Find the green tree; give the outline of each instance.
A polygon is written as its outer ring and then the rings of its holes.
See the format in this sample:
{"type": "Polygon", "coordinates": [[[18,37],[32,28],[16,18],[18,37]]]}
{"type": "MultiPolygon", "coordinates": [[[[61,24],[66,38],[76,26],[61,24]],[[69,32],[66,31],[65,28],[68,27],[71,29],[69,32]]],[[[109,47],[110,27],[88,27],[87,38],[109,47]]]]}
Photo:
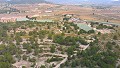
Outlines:
{"type": "Polygon", "coordinates": [[[76,67],[76,63],[77,62],[73,61],[72,60],[71,67],[76,67]]]}
{"type": "Polygon", "coordinates": [[[72,46],[67,49],[67,53],[68,55],[72,55],[74,52],[75,47],[73,46],[72,46]]]}
{"type": "Polygon", "coordinates": [[[39,51],[36,47],[34,50],[34,54],[37,55],[39,54],[39,51]]]}
{"type": "Polygon", "coordinates": [[[119,39],[117,37],[117,35],[114,35],[113,39],[115,40],[119,39]]]}
{"type": "Polygon", "coordinates": [[[53,39],[53,42],[61,44],[63,44],[64,38],[62,35],[55,35],[53,39]]]}
{"type": "Polygon", "coordinates": [[[0,68],[11,68],[11,67],[10,63],[6,62],[0,62],[0,68]]]}
{"type": "Polygon", "coordinates": [[[23,55],[23,60],[27,60],[27,56],[25,55],[23,55]]]}
{"type": "Polygon", "coordinates": [[[27,51],[27,53],[31,53],[32,51],[32,50],[31,46],[28,46],[27,51]]]}
{"type": "Polygon", "coordinates": [[[50,52],[53,53],[55,52],[55,48],[56,48],[53,44],[50,48],[50,52]]]}
{"type": "Polygon", "coordinates": [[[15,63],[15,61],[10,53],[6,53],[5,52],[4,57],[6,59],[6,63],[8,61],[10,63],[15,63]]]}

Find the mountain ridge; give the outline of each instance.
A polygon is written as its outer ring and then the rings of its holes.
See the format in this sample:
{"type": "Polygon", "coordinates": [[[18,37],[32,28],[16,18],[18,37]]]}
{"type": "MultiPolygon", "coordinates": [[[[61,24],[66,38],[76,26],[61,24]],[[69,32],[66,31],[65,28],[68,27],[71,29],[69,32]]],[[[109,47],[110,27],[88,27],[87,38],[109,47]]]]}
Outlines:
{"type": "Polygon", "coordinates": [[[117,4],[115,3],[120,4],[117,2],[120,2],[120,0],[45,0],[47,1],[59,4],[81,4],[87,2],[85,3],[97,4],[95,5],[99,4],[103,4],[107,5],[108,3],[108,5],[113,4],[117,4]]]}
{"type": "Polygon", "coordinates": [[[103,1],[99,0],[95,1],[97,0],[0,0],[0,3],[6,3],[4,2],[11,4],[27,4],[40,3],[48,3],[61,4],[92,4],[90,5],[94,4],[99,5],[99,4],[110,5],[120,5],[120,0],[101,0],[103,1]]]}

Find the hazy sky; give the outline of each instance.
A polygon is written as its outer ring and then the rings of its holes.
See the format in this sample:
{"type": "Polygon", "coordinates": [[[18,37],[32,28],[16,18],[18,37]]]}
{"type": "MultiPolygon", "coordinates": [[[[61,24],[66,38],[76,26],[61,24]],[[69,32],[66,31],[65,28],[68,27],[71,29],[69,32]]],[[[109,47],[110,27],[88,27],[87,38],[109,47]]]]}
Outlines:
{"type": "MultiPolygon", "coordinates": [[[[100,1],[98,0],[46,0],[49,1],[57,1],[55,2],[59,1],[61,2],[64,1],[80,1],[78,2],[83,1],[100,1]]],[[[120,1],[118,0],[99,0],[102,1],[120,1]]]]}

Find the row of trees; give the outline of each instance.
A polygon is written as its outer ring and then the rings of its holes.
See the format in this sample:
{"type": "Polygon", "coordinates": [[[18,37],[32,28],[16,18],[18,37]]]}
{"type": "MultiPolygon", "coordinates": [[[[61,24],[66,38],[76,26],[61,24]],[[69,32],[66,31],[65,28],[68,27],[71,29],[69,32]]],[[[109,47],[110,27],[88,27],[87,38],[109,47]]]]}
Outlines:
{"type": "Polygon", "coordinates": [[[55,35],[53,39],[54,42],[62,45],[69,45],[67,46],[72,45],[76,45],[77,43],[78,42],[84,45],[87,45],[88,44],[83,38],[79,37],[74,37],[68,36],[66,37],[62,35],[55,35]]]}
{"type": "Polygon", "coordinates": [[[95,28],[100,29],[107,29],[105,28],[109,29],[113,29],[113,27],[104,25],[102,24],[99,25],[95,28]]]}

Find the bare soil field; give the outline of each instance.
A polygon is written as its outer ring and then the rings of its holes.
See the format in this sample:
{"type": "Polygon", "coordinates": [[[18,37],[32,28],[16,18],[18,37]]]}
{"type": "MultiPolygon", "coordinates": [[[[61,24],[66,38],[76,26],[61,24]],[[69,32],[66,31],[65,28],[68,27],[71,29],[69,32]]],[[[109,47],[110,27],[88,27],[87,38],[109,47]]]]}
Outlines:
{"type": "Polygon", "coordinates": [[[96,9],[91,7],[87,7],[73,6],[63,6],[58,9],[59,11],[54,12],[57,14],[74,14],[78,16],[80,18],[84,20],[89,20],[98,21],[107,22],[105,21],[116,23],[120,23],[120,19],[119,21],[120,15],[120,7],[118,6],[114,6],[110,8],[102,9],[96,9]]]}
{"type": "Polygon", "coordinates": [[[21,17],[25,17],[26,15],[31,16],[39,15],[38,18],[39,19],[48,19],[48,18],[57,20],[61,19],[61,17],[65,14],[73,14],[80,18],[80,19],[87,20],[99,21],[106,22],[106,21],[116,23],[120,23],[120,6],[113,6],[109,8],[103,9],[98,9],[90,7],[84,7],[76,5],[63,5],[47,4],[43,3],[44,4],[21,4],[17,5],[19,4],[13,5],[10,7],[15,8],[21,11],[20,13],[3,14],[0,14],[0,17],[11,17],[15,16],[16,17],[20,16],[21,17]],[[44,11],[53,11],[49,13],[48,13],[44,11]]]}

